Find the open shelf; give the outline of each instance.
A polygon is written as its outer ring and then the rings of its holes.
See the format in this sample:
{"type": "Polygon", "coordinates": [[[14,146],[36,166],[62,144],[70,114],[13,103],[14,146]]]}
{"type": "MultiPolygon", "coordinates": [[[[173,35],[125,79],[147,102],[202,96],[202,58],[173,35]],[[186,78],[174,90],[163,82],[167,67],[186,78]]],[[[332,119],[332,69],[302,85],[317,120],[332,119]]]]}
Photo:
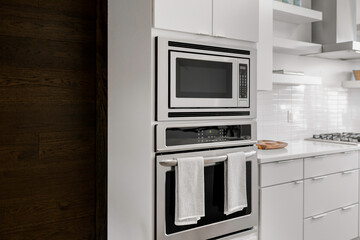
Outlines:
{"type": "Polygon", "coordinates": [[[288,54],[299,55],[304,55],[320,53],[322,49],[322,45],[313,43],[299,41],[287,39],[279,38],[274,37],[273,42],[273,48],[275,52],[288,54]]]}
{"type": "Polygon", "coordinates": [[[302,7],[297,6],[290,4],[277,1],[273,1],[273,15],[275,20],[291,23],[299,24],[315,22],[320,21],[322,21],[323,17],[323,16],[322,12],[302,7]]]}
{"type": "Polygon", "coordinates": [[[321,77],[311,76],[305,76],[307,75],[301,76],[297,75],[281,74],[275,74],[275,73],[271,76],[273,76],[273,84],[293,85],[319,85],[322,83],[322,79],[321,77]]]}
{"type": "Polygon", "coordinates": [[[348,81],[344,81],[342,82],[342,86],[345,88],[360,88],[360,80],[350,80],[348,81]]]}

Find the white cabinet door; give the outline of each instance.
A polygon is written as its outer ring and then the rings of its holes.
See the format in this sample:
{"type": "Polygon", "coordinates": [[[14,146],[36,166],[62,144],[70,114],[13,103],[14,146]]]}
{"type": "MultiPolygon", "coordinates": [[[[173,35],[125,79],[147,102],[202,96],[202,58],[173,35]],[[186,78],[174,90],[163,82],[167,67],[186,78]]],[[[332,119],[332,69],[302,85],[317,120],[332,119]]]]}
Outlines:
{"type": "Polygon", "coordinates": [[[355,239],[358,235],[358,204],[350,206],[347,206],[341,209],[315,216],[304,220],[304,240],[348,240],[355,239]]]}
{"type": "Polygon", "coordinates": [[[216,36],[236,39],[248,41],[257,42],[259,37],[259,0],[213,0],[213,35],[216,36]]]}
{"type": "Polygon", "coordinates": [[[304,214],[305,218],[320,214],[342,207],[357,203],[358,201],[358,170],[353,170],[351,171],[345,171],[342,173],[316,177],[306,180],[304,184],[304,214]]]}
{"type": "Polygon", "coordinates": [[[294,182],[261,189],[260,196],[260,240],[303,240],[303,182],[300,181],[296,183],[294,182]]]}
{"type": "Polygon", "coordinates": [[[198,34],[205,34],[212,35],[212,0],[154,0],[154,27],[156,28],[187,32],[198,34]]]}

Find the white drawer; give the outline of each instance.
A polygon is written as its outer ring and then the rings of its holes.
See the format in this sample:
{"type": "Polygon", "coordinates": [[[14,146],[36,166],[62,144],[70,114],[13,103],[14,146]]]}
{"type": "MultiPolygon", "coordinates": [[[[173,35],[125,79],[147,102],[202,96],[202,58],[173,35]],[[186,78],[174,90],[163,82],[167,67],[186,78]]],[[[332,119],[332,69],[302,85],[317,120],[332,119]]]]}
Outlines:
{"type": "Polygon", "coordinates": [[[358,235],[358,204],[350,206],[322,215],[315,216],[304,220],[304,240],[350,240],[356,238],[358,235]]]}
{"type": "Polygon", "coordinates": [[[304,159],[304,174],[305,178],[307,178],[334,173],[358,168],[359,162],[358,151],[354,151],[350,152],[347,152],[335,154],[319,156],[304,159]]]}
{"type": "Polygon", "coordinates": [[[358,180],[359,170],[351,170],[351,171],[329,175],[325,176],[317,177],[304,181],[304,218],[323,213],[329,211],[342,207],[357,203],[359,195],[358,194],[358,180]]]}
{"type": "Polygon", "coordinates": [[[289,160],[263,164],[260,165],[260,183],[261,187],[263,187],[283,183],[303,179],[303,159],[297,159],[293,160],[289,160]]]}

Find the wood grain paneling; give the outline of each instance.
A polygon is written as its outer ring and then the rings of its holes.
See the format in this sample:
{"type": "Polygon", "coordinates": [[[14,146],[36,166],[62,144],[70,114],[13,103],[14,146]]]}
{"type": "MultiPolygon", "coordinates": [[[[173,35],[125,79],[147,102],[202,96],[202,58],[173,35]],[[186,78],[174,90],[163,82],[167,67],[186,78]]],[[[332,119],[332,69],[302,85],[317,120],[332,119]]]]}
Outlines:
{"type": "Polygon", "coordinates": [[[61,240],[68,239],[81,240],[85,240],[94,239],[93,222],[93,216],[88,217],[69,219],[64,221],[54,222],[38,225],[37,226],[23,227],[19,228],[19,230],[15,231],[0,232],[0,239],[13,240],[32,240],[36,239],[47,240],[61,240]]]}
{"type": "Polygon", "coordinates": [[[59,11],[37,8],[23,8],[20,14],[18,9],[10,6],[0,6],[0,15],[3,16],[0,20],[0,35],[3,35],[17,37],[28,37],[36,39],[54,40],[61,41],[73,41],[75,42],[94,41],[94,18],[81,18],[65,15],[59,11]]]}
{"type": "Polygon", "coordinates": [[[108,6],[107,1],[101,0],[96,0],[96,8],[97,12],[96,17],[96,88],[96,137],[96,206],[96,239],[101,240],[107,240],[107,167],[108,169],[107,160],[107,137],[108,127],[107,129],[108,114],[107,110],[108,108],[107,99],[108,79],[107,77],[108,73],[107,69],[108,65],[108,37],[107,29],[108,21],[107,23],[108,16],[107,12],[108,6]]]}
{"type": "Polygon", "coordinates": [[[0,215],[0,239],[9,240],[43,239],[60,240],[96,239],[96,200],[97,196],[96,183],[96,65],[96,0],[82,0],[78,1],[68,0],[49,1],[41,0],[18,0],[6,1],[0,0],[0,215]]]}

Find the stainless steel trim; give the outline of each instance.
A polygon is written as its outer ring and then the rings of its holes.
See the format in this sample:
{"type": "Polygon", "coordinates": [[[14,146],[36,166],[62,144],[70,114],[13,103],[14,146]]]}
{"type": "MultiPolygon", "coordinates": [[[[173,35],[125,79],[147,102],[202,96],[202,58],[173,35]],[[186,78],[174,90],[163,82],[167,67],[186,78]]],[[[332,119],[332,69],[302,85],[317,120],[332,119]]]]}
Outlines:
{"type": "Polygon", "coordinates": [[[358,170],[351,170],[347,171],[343,171],[342,174],[346,175],[347,174],[351,174],[357,171],[358,170]]]}
{"type": "Polygon", "coordinates": [[[353,208],[357,206],[357,204],[353,205],[341,208],[344,212],[345,211],[353,208]]]}
{"type": "MultiPolygon", "coordinates": [[[[256,118],[256,106],[257,96],[256,92],[257,78],[257,51],[253,48],[234,46],[227,46],[210,43],[212,44],[183,40],[177,40],[159,37],[157,41],[158,50],[157,51],[157,104],[157,111],[156,115],[157,121],[201,120],[224,119],[251,119],[256,118]],[[250,55],[244,55],[232,53],[220,53],[207,50],[191,49],[186,49],[187,52],[206,54],[223,55],[230,58],[237,58],[250,59],[249,66],[250,66],[248,70],[250,78],[248,78],[250,88],[250,92],[248,94],[250,107],[242,107],[244,103],[237,97],[236,99],[241,107],[239,108],[198,108],[192,109],[188,108],[182,109],[169,108],[169,99],[170,93],[169,91],[170,87],[168,58],[169,60],[169,51],[183,51],[184,48],[167,46],[169,41],[175,41],[195,44],[208,45],[216,47],[222,47],[246,50],[250,51],[250,55]],[[184,118],[178,117],[169,117],[168,114],[172,112],[243,112],[245,111],[249,111],[251,115],[243,116],[221,116],[199,117],[188,117],[184,118]]],[[[235,93],[238,93],[237,88],[235,93]]]]}
{"type": "Polygon", "coordinates": [[[324,214],[317,215],[312,217],[312,219],[315,219],[313,220],[317,219],[322,218],[328,215],[328,213],[324,213],[324,214]]]}
{"type": "Polygon", "coordinates": [[[280,161],[275,162],[278,164],[285,164],[290,163],[296,161],[296,159],[292,160],[280,161]]]}
{"type": "MultiPolygon", "coordinates": [[[[228,155],[221,155],[223,156],[208,157],[204,158],[204,163],[205,165],[210,164],[222,162],[226,161],[228,157],[226,156],[228,155]]],[[[176,166],[177,164],[177,159],[166,159],[160,161],[159,164],[163,166],[168,167],[176,166]]],[[[246,152],[245,155],[246,158],[254,156],[258,152],[254,151],[250,151],[252,152],[246,152]]]]}
{"type": "Polygon", "coordinates": [[[318,176],[320,177],[316,177],[310,178],[314,181],[321,180],[327,178],[327,176],[318,176]]]}
{"type": "Polygon", "coordinates": [[[251,180],[252,196],[252,214],[236,218],[191,229],[177,233],[167,235],[165,232],[166,227],[165,212],[165,186],[166,172],[171,171],[174,167],[165,167],[159,164],[160,162],[167,159],[184,157],[201,156],[205,157],[205,158],[225,155],[232,152],[249,152],[256,151],[256,147],[241,147],[237,148],[231,148],[227,149],[192,152],[156,156],[156,238],[158,240],[178,240],[191,239],[204,240],[216,237],[241,230],[257,226],[258,222],[258,175],[257,156],[253,155],[246,160],[251,162],[252,176],[251,180]]]}
{"type": "Polygon", "coordinates": [[[351,142],[347,142],[337,141],[329,140],[317,139],[311,138],[307,138],[303,140],[310,141],[321,142],[325,142],[339,144],[355,145],[359,145],[359,143],[351,142]]]}
{"type": "MultiPolygon", "coordinates": [[[[238,62],[237,59],[229,57],[225,57],[206,55],[193,54],[189,53],[177,52],[170,52],[170,69],[171,67],[170,76],[170,107],[181,108],[191,108],[198,107],[204,108],[209,107],[207,108],[215,107],[219,108],[224,107],[234,107],[234,108],[238,106],[238,81],[233,81],[239,78],[239,74],[237,66],[238,62]],[[176,98],[176,58],[184,58],[189,59],[209,61],[220,62],[224,62],[231,63],[234,71],[232,71],[232,99],[210,98],[176,98]]],[[[248,60],[243,60],[243,62],[248,64],[248,60]]]]}
{"type": "Polygon", "coordinates": [[[257,125],[256,121],[252,120],[236,120],[238,121],[231,120],[226,121],[206,122],[203,121],[195,122],[161,122],[156,126],[156,152],[163,152],[189,150],[209,148],[238,146],[251,145],[256,144],[257,130],[257,125]],[[219,142],[196,144],[185,145],[173,146],[166,146],[166,128],[183,127],[211,126],[234,125],[241,125],[245,124],[250,124],[251,128],[252,138],[249,140],[233,141],[219,142]]]}

